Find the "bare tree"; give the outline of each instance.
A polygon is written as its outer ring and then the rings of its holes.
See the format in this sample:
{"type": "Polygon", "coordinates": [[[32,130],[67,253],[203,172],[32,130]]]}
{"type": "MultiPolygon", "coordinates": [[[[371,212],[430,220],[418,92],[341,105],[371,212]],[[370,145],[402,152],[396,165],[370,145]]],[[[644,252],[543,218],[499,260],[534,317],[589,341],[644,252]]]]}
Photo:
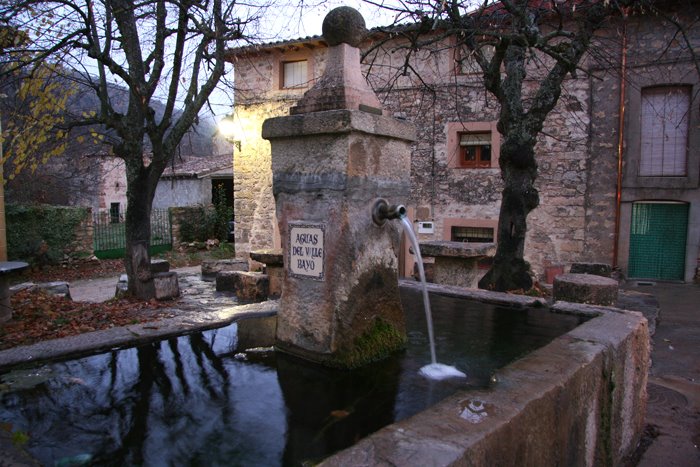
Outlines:
{"type": "Polygon", "coordinates": [[[95,136],[99,142],[109,145],[113,154],[125,161],[127,181],[126,246],[125,264],[129,279],[129,292],[146,300],[154,296],[149,252],[151,207],[158,179],[173,157],[184,135],[197,120],[200,111],[224,74],[225,68],[224,55],[230,41],[245,41],[263,9],[240,6],[236,1],[148,0],[136,2],[121,0],[74,0],[52,1],[16,0],[3,3],[0,9],[0,25],[8,25],[8,30],[25,31],[33,40],[12,47],[12,41],[3,41],[3,58],[5,72],[39,63],[52,63],[55,70],[67,69],[65,76],[89,87],[99,99],[99,107],[71,123],[69,127],[100,125],[106,132],[95,136]],[[128,89],[128,98],[119,101],[110,90],[114,85],[128,89]],[[161,113],[154,110],[156,100],[164,103],[161,113]]]}
{"type": "Polygon", "coordinates": [[[398,19],[410,19],[410,25],[389,28],[384,31],[387,39],[375,43],[374,47],[389,47],[392,42],[400,42],[404,60],[396,77],[409,72],[420,73],[411,66],[412,56],[427,50],[449,47],[457,49],[455,56],[474,65],[481,72],[483,86],[498,103],[498,130],[502,137],[499,159],[503,187],[497,231],[498,243],[493,265],[479,283],[479,287],[501,291],[532,288],[530,265],[524,259],[528,214],[539,205],[539,195],[535,185],[538,167],[535,146],[546,119],[558,103],[566,79],[585,72],[581,66],[583,59],[608,59],[600,43],[595,46],[596,32],[611,19],[633,11],[650,11],[654,4],[641,0],[583,0],[579,1],[527,0],[500,0],[429,2],[421,0],[401,2],[399,8],[369,0],[373,4],[394,10],[398,19]],[[535,76],[527,76],[534,71],[535,76]]]}

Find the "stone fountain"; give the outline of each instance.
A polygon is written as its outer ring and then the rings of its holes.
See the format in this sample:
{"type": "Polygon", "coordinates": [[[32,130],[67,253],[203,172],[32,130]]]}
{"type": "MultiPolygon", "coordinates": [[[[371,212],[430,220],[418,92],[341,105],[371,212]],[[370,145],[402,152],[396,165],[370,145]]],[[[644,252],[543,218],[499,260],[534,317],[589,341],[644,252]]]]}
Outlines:
{"type": "Polygon", "coordinates": [[[377,98],[361,74],[359,44],[367,32],[361,14],[348,6],[330,11],[323,23],[323,37],[329,45],[326,72],[286,116],[268,119],[263,123],[263,137],[271,142],[273,185],[279,229],[282,239],[285,271],[277,327],[276,345],[278,349],[325,365],[346,368],[355,367],[380,358],[404,345],[406,337],[398,285],[398,258],[401,228],[397,222],[383,222],[385,216],[396,215],[397,207],[390,204],[408,199],[409,193],[411,142],[415,140],[415,130],[410,124],[384,115],[377,98]]]}

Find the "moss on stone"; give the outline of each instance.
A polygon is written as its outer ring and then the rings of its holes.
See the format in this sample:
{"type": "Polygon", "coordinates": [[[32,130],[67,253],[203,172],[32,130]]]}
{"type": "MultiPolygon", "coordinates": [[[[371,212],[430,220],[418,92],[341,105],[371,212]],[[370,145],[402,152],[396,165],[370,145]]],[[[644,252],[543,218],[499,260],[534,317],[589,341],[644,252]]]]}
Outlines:
{"type": "Polygon", "coordinates": [[[381,318],[375,318],[373,324],[369,327],[365,333],[355,339],[351,349],[347,349],[338,353],[333,366],[336,366],[349,369],[356,368],[381,359],[385,358],[392,353],[405,347],[407,339],[405,334],[381,318]]]}

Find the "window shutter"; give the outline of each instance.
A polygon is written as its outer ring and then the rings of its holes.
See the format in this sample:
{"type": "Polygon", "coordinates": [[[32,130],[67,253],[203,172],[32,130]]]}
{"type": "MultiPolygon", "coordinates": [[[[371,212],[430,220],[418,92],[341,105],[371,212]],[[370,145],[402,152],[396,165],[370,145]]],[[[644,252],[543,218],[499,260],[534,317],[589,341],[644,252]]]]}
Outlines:
{"type": "Polygon", "coordinates": [[[464,133],[460,135],[460,146],[474,146],[491,145],[491,133],[464,133]]]}
{"type": "Polygon", "coordinates": [[[284,88],[291,88],[304,87],[307,82],[307,60],[301,60],[303,61],[287,62],[283,63],[283,84],[284,88]]]}
{"type": "Polygon", "coordinates": [[[690,107],[690,88],[686,86],[668,86],[662,87],[647,88],[642,91],[641,132],[641,149],[640,176],[685,176],[687,168],[688,119],[690,107]]]}

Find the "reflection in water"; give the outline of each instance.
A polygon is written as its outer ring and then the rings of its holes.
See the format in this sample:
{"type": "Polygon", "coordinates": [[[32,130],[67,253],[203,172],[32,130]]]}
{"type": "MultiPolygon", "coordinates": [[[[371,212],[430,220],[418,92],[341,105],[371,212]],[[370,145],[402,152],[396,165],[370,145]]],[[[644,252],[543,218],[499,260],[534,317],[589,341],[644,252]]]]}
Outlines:
{"type": "MultiPolygon", "coordinates": [[[[551,314],[543,310],[520,310],[492,307],[434,295],[433,303],[436,343],[441,359],[467,373],[467,380],[430,381],[417,375],[420,368],[431,360],[422,309],[407,311],[408,349],[389,358],[353,372],[327,369],[264,349],[274,330],[274,322],[249,320],[224,328],[171,339],[147,345],[50,365],[29,371],[9,373],[0,377],[0,421],[29,434],[28,450],[46,466],[79,455],[89,456],[96,465],[297,465],[305,461],[315,462],[390,423],[412,415],[459,389],[488,386],[492,371],[578,325],[579,318],[551,314]],[[260,329],[267,329],[268,341],[260,340],[260,329]]],[[[404,307],[421,301],[417,293],[404,291],[404,307]]]]}

